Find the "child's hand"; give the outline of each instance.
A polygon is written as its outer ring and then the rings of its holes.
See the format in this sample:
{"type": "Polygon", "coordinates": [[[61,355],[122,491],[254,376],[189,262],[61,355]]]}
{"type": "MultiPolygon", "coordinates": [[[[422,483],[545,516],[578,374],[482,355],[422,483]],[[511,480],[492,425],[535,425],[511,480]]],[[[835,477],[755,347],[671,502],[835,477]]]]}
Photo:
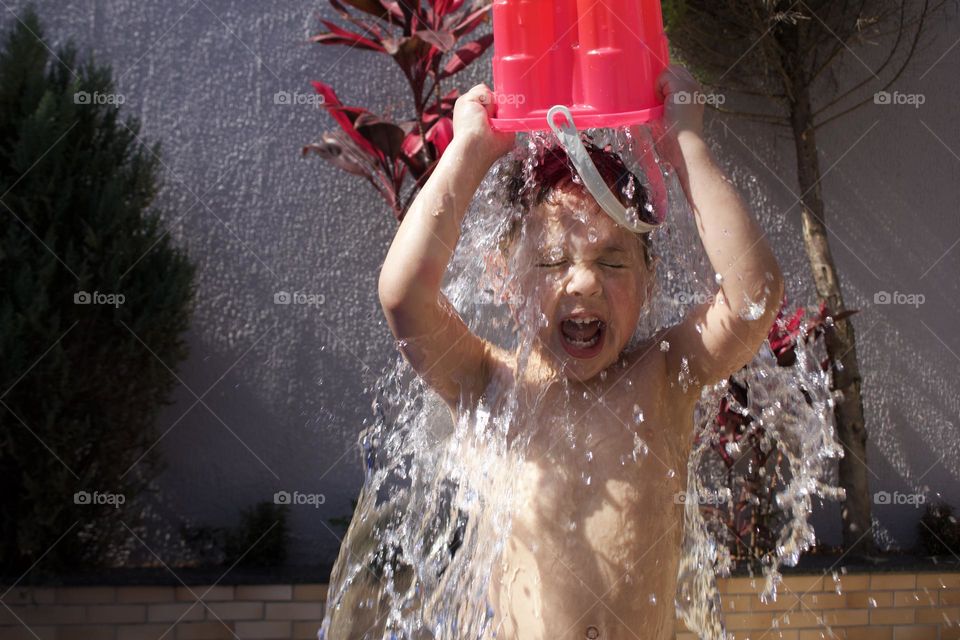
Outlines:
{"type": "Polygon", "coordinates": [[[703,121],[705,109],[701,85],[690,73],[687,69],[679,65],[671,65],[660,74],[657,84],[658,92],[663,96],[665,105],[665,119],[667,125],[676,137],[682,131],[688,131],[700,136],[703,131],[703,121]]]}
{"type": "Polygon", "coordinates": [[[496,115],[496,106],[493,93],[485,84],[478,84],[456,100],[453,117],[454,139],[463,139],[470,148],[474,149],[491,163],[511,149],[515,143],[516,134],[512,133],[494,131],[488,119],[496,115]]]}

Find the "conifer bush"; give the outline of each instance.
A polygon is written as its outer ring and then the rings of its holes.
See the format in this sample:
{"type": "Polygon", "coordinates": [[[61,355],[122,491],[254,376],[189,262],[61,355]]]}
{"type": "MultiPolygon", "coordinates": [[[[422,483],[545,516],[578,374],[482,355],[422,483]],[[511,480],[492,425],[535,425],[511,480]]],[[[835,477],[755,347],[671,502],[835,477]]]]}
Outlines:
{"type": "Polygon", "coordinates": [[[115,91],[109,67],[78,61],[77,49],[69,43],[53,54],[40,39],[44,37],[36,14],[29,9],[5,36],[0,51],[0,349],[0,563],[7,574],[35,565],[51,571],[120,564],[138,526],[142,494],[162,468],[155,420],[177,383],[174,371],[187,354],[183,334],[188,326],[194,293],[194,269],[184,252],[172,245],[154,201],[160,186],[159,146],[147,147],[139,140],[139,121],[122,115],[124,98],[115,91]]]}

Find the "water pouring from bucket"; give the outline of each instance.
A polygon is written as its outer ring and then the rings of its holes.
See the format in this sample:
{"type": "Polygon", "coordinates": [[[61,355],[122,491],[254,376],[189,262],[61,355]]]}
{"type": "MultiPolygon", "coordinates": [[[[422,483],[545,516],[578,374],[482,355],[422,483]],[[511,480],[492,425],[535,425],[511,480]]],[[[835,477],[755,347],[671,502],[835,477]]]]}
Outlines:
{"type": "MultiPolygon", "coordinates": [[[[756,354],[780,301],[777,262],[729,182],[722,180],[701,138],[702,109],[656,105],[658,72],[667,60],[658,2],[496,1],[498,108],[493,128],[529,134],[504,159],[490,160],[499,139],[488,124],[491,102],[475,87],[454,112],[454,141],[406,214],[380,273],[380,301],[402,357],[378,381],[374,422],[360,436],[366,480],[333,573],[320,639],[420,640],[672,637],[677,612],[701,637],[724,638],[714,574],[731,563],[697,505],[711,478],[701,468],[720,436],[710,429],[735,377],[748,392],[734,407],[756,417],[745,429],[768,452],[783,453],[790,479],[770,492],[787,522],[763,573],[774,587],[780,557],[788,563],[812,542],[808,501],[827,492],[820,482],[834,457],[829,385],[808,345],[797,344],[798,365],[780,369],[767,348],[746,368],[741,338],[721,331],[735,324],[756,354]],[[684,158],[712,188],[694,192],[656,151],[668,132],[658,118],[663,112],[693,121],[684,158]],[[617,67],[646,70],[644,82],[614,84],[617,67]],[[645,184],[620,188],[620,164],[645,184]],[[737,272],[715,258],[737,254],[746,265],[737,272]],[[510,91],[528,91],[529,99],[509,101],[510,91]],[[557,141],[566,153],[553,171],[557,141]],[[577,125],[591,129],[585,146],[577,125]]],[[[671,76],[668,93],[696,88],[693,79],[671,76]]]]}

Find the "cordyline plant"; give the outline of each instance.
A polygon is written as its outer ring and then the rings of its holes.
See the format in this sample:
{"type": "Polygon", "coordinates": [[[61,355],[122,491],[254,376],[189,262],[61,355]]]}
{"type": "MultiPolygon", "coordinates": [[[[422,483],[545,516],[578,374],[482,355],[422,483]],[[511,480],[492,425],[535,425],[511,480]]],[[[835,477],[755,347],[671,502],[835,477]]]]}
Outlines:
{"type": "MultiPolygon", "coordinates": [[[[731,492],[732,502],[726,506],[703,505],[704,516],[722,521],[729,535],[731,557],[738,560],[760,560],[764,554],[773,551],[776,545],[779,513],[775,503],[775,492],[781,480],[782,452],[765,441],[766,429],[755,424],[755,416],[738,408],[748,407],[748,385],[737,381],[731,376],[728,380],[728,389],[720,403],[718,413],[712,424],[710,433],[698,436],[698,441],[709,435],[712,449],[722,462],[726,471],[726,483],[731,492]],[[746,470],[738,473],[746,462],[746,470]],[[731,454],[728,445],[736,452],[731,454]]],[[[768,341],[779,367],[790,367],[797,362],[797,344],[821,340],[834,328],[835,323],[854,314],[856,310],[848,310],[834,315],[822,301],[817,311],[803,323],[808,309],[798,308],[788,320],[784,318],[785,303],[768,333],[768,341]]],[[[820,363],[821,370],[827,371],[830,366],[829,356],[820,363]]]]}
{"type": "Polygon", "coordinates": [[[831,386],[839,395],[834,409],[838,438],[846,454],[839,462],[838,479],[847,496],[841,515],[845,550],[867,555],[875,549],[867,468],[867,428],[863,410],[861,373],[853,324],[839,317],[845,307],[840,275],[831,250],[828,210],[822,182],[829,170],[821,168],[821,141],[834,133],[825,127],[864,106],[883,102],[921,48],[932,40],[926,37],[948,2],[944,0],[662,0],[672,49],[710,86],[727,93],[749,96],[752,111],[721,111],[786,128],[795,143],[797,206],[807,256],[819,300],[838,312],[836,327],[825,336],[825,346],[831,362],[831,386]]]}
{"type": "Polygon", "coordinates": [[[303,154],[316,153],[340,169],[368,180],[390,207],[397,219],[402,218],[417,192],[429,177],[453,136],[452,113],[459,91],[455,89],[443,94],[441,82],[458,74],[486,51],[493,42],[493,34],[487,34],[460,45],[460,41],[488,20],[489,4],[476,2],[467,7],[464,0],[330,0],[330,4],[354,30],[343,28],[327,20],[321,20],[327,31],[310,38],[314,42],[326,45],[345,45],[390,56],[400,68],[409,85],[413,100],[414,114],[412,118],[395,122],[376,115],[361,107],[343,105],[330,85],[320,82],[311,83],[324,100],[324,107],[339,125],[340,131],[324,132],[320,142],[305,145],[303,154]],[[403,193],[408,175],[414,181],[405,198],[403,193]]]}

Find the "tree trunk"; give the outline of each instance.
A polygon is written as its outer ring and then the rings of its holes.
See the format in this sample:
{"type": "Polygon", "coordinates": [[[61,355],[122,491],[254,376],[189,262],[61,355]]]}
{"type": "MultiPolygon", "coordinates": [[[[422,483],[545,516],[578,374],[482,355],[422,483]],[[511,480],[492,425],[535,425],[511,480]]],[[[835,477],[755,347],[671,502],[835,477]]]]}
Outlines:
{"type": "MultiPolygon", "coordinates": [[[[834,409],[838,438],[844,449],[844,456],[839,463],[839,483],[846,493],[846,503],[842,512],[843,544],[846,550],[855,553],[871,553],[874,548],[871,515],[871,504],[866,461],[866,434],[861,393],[861,384],[853,326],[849,319],[836,321],[832,330],[828,326],[825,339],[832,370],[832,389],[839,392],[834,409]]],[[[809,90],[805,87],[798,91],[790,106],[791,123],[795,139],[799,185],[802,196],[803,237],[819,299],[826,302],[830,313],[836,315],[845,309],[838,277],[829,246],[820,181],[821,177],[809,90]]]]}

